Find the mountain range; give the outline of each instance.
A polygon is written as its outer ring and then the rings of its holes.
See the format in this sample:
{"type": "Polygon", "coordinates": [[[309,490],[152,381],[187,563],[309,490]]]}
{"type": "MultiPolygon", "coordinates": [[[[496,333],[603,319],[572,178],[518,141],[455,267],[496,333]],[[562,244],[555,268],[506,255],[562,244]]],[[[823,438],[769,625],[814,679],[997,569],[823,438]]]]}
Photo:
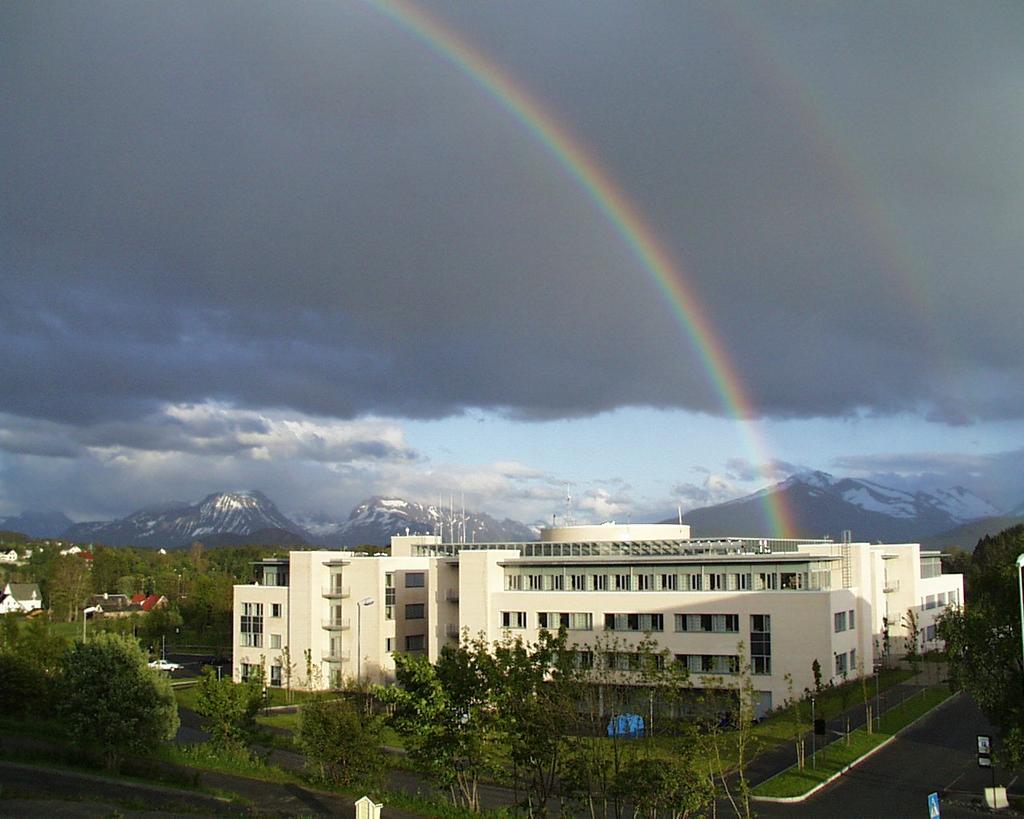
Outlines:
{"type": "MultiPolygon", "coordinates": [[[[737,534],[767,536],[766,509],[783,510],[796,534],[803,537],[841,537],[844,530],[850,530],[854,539],[890,542],[917,542],[974,523],[1002,516],[1002,512],[990,503],[960,486],[928,492],[896,489],[868,480],[835,477],[824,472],[817,471],[796,474],[781,482],[742,498],[688,512],[682,518],[691,525],[694,537],[717,537],[737,534]]],[[[960,544],[972,549],[973,542],[960,544]]]]}
{"type": "Polygon", "coordinates": [[[345,520],[336,520],[322,512],[288,517],[262,492],[251,490],[211,494],[196,504],[173,502],[145,508],[119,520],[86,522],[70,525],[60,535],[61,539],[79,542],[98,542],[113,546],[176,547],[199,541],[210,547],[244,544],[350,546],[365,544],[387,545],[394,533],[431,534],[444,529],[445,536],[483,542],[528,540],[536,537],[537,532],[521,523],[506,519],[500,521],[484,513],[467,512],[463,514],[396,498],[373,497],[357,505],[345,520]]]}
{"type": "MultiPolygon", "coordinates": [[[[286,515],[260,491],[213,493],[197,503],[173,502],[147,507],[120,519],[72,524],[61,512],[23,514],[0,519],[0,530],[23,532],[33,537],[58,537],[65,540],[146,547],[178,547],[200,540],[207,546],[250,544],[344,546],[367,544],[386,545],[394,534],[443,534],[446,540],[465,538],[466,542],[508,542],[535,539],[537,528],[509,519],[498,520],[482,512],[461,512],[397,498],[376,496],[359,503],[344,520],[321,511],[286,515]]],[[[1024,503],[1006,513],[962,487],[924,492],[895,489],[869,480],[835,477],[823,472],[805,472],[744,497],[685,513],[694,537],[771,536],[765,510],[782,510],[798,537],[841,537],[845,529],[857,540],[921,543],[933,548],[957,545],[970,550],[980,537],[1024,521],[1024,503]]]]}

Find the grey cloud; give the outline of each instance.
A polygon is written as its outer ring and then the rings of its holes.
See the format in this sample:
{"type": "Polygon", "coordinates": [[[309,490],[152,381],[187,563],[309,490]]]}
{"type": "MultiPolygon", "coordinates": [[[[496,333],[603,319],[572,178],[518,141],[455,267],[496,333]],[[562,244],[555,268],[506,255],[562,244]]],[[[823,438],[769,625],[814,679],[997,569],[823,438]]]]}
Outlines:
{"type": "MultiPolygon", "coordinates": [[[[656,286],[595,207],[528,133],[466,78],[369,6],[239,7],[232,4],[5,4],[0,11],[0,73],[7,126],[0,134],[6,165],[0,203],[0,342],[6,354],[0,411],[83,426],[78,438],[160,449],[175,431],[138,426],[165,403],[216,401],[341,418],[372,414],[437,418],[470,407],[497,408],[516,418],[576,417],[630,404],[728,412],[656,286]]],[[[654,4],[631,8],[597,2],[587,12],[552,4],[436,6],[433,11],[544,101],[620,183],[678,262],[759,414],[782,418],[906,412],[957,423],[1021,416],[1024,399],[1022,253],[1024,134],[1015,118],[1024,7],[875,9],[864,6],[654,4]]],[[[214,432],[194,451],[222,452],[214,432]]]]}

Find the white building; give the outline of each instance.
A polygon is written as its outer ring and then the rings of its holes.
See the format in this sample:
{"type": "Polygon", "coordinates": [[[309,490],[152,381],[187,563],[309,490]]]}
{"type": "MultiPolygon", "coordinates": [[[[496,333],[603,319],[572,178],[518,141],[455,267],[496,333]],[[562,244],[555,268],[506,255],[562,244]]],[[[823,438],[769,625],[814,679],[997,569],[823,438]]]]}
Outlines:
{"type": "Polygon", "coordinates": [[[41,596],[38,584],[32,583],[12,583],[8,582],[4,587],[0,596],[0,614],[17,613],[28,613],[42,608],[41,596]]]}
{"type": "Polygon", "coordinates": [[[946,606],[962,601],[962,575],[942,575],[938,553],[922,551],[917,544],[884,545],[753,538],[691,540],[688,526],[671,525],[606,525],[545,529],[539,542],[492,544],[443,543],[436,536],[393,537],[391,557],[363,557],[340,551],[292,552],[288,560],[259,563],[257,585],[235,586],[235,677],[240,678],[252,666],[265,662],[272,685],[283,680],[281,652],[286,644],[299,673],[292,672],[292,686],[306,684],[305,651],[309,651],[314,687],[352,678],[385,682],[393,677],[393,651],[425,651],[431,659],[463,633],[493,641],[510,634],[533,642],[543,628],[554,630],[564,625],[584,659],[596,644],[621,643],[603,659],[628,667],[630,645],[648,636],[690,670],[693,684],[699,688],[707,677],[733,676],[743,657],[750,666],[761,712],[782,703],[788,695],[787,672],[797,693],[813,686],[812,664],[817,659],[826,682],[870,672],[887,647],[893,657],[905,653],[908,609],[917,617],[922,648],[937,647],[933,625],[946,606]]]}

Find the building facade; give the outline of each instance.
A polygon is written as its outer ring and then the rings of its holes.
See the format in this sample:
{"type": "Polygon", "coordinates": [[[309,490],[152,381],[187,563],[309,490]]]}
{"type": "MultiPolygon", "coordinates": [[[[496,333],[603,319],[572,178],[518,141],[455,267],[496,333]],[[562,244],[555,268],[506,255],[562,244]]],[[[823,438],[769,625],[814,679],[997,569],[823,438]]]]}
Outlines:
{"type": "Polygon", "coordinates": [[[825,683],[872,673],[874,663],[903,654],[915,621],[920,649],[938,648],[934,624],[946,607],[962,602],[962,575],[942,575],[939,556],[916,545],[746,538],[694,540],[685,525],[613,525],[545,529],[538,542],[494,544],[443,543],[437,536],[393,537],[391,557],[365,557],[337,551],[292,552],[288,559],[257,564],[257,585],[235,586],[235,679],[264,664],[271,684],[284,684],[289,659],[297,668],[290,680],[292,687],[322,687],[353,679],[384,683],[394,678],[394,652],[423,652],[431,659],[463,635],[495,641],[511,636],[534,642],[542,630],[565,628],[582,660],[628,669],[640,641],[653,642],[658,652],[687,668],[695,688],[738,676],[742,667],[749,667],[760,713],[783,703],[791,690],[814,688],[812,666],[817,660],[825,683]]]}

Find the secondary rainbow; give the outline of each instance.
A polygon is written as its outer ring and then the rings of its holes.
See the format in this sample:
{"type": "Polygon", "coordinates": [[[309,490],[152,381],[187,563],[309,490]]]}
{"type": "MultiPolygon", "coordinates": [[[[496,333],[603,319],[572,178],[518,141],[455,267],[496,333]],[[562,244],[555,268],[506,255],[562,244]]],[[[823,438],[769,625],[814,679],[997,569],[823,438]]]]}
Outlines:
{"type": "MultiPolygon", "coordinates": [[[[499,67],[445,26],[406,0],[367,0],[368,5],[385,15],[471,79],[483,91],[518,120],[537,141],[542,144],[583,191],[623,239],[668,302],[684,334],[696,352],[727,413],[736,419],[755,463],[768,464],[767,448],[757,429],[754,408],[719,336],[715,333],[697,299],[672,258],[636,208],[581,143],[532,96],[499,67]]],[[[788,536],[795,531],[790,513],[778,495],[764,495],[763,505],[767,523],[776,536],[788,536]]]]}

